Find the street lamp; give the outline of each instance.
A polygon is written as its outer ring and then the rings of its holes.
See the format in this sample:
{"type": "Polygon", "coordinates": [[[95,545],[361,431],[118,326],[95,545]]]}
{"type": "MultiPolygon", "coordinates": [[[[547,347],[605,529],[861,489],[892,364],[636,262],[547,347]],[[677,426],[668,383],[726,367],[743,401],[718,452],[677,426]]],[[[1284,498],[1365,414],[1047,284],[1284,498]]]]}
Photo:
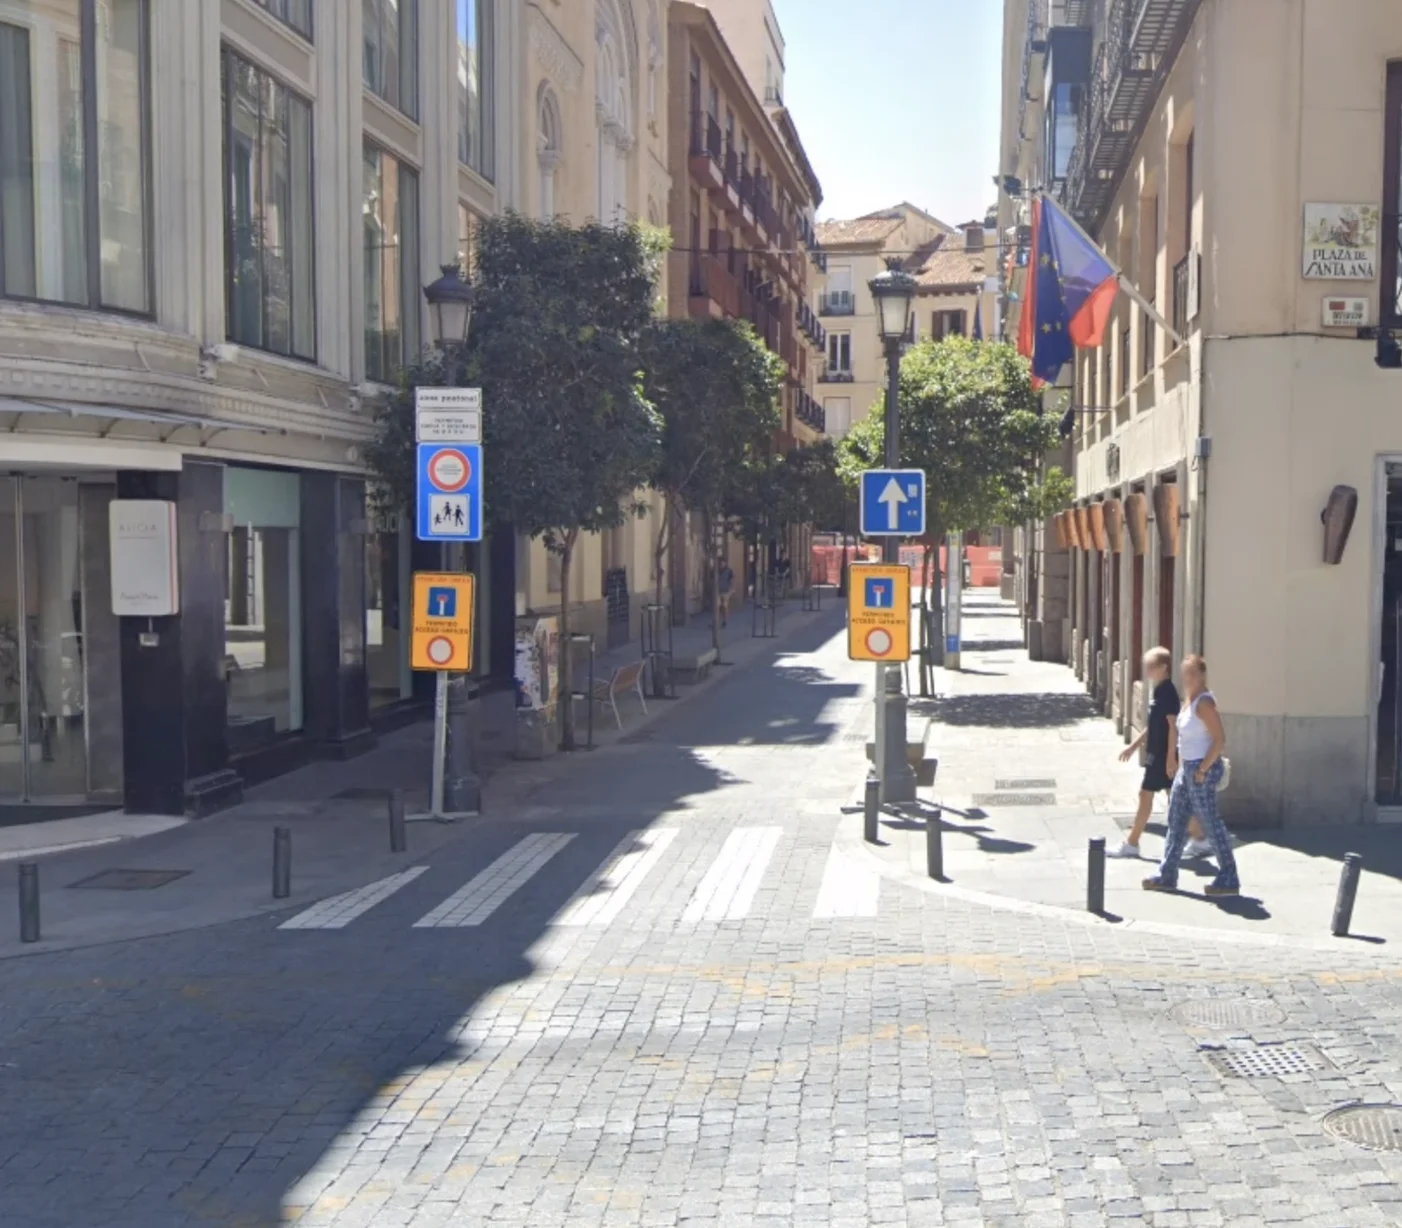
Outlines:
{"type": "MultiPolygon", "coordinates": [[[[912,306],[919,285],[914,277],[902,269],[900,260],[889,257],[886,270],[869,281],[869,289],[875,303],[879,336],[885,347],[887,367],[887,387],[884,416],[884,459],[886,469],[901,469],[899,438],[899,383],[901,348],[908,337],[912,306]]],[[[883,802],[904,803],[916,801],[916,778],[907,754],[906,700],[901,691],[903,670],[877,664],[877,732],[875,749],[883,802]]],[[[900,563],[900,541],[895,535],[883,538],[882,562],[890,564],[900,563]]]]}
{"type": "Polygon", "coordinates": [[[440,266],[442,275],[423,289],[430,311],[434,344],[441,348],[466,344],[476,297],[475,287],[463,276],[460,266],[455,263],[440,266]]]}
{"type": "MultiPolygon", "coordinates": [[[[468,672],[438,673],[435,718],[443,721],[441,729],[435,728],[436,748],[443,747],[441,784],[435,776],[434,811],[442,815],[476,814],[481,810],[481,783],[475,767],[474,741],[469,721],[470,661],[468,672]]],[[[463,275],[458,263],[440,265],[441,276],[422,289],[429,308],[433,343],[452,364],[444,379],[454,384],[462,377],[461,359],[467,340],[476,298],[475,287],[463,275]]],[[[443,543],[443,570],[453,572],[476,572],[479,554],[476,544],[443,543]]],[[[435,752],[435,770],[440,759],[435,752]]]]}

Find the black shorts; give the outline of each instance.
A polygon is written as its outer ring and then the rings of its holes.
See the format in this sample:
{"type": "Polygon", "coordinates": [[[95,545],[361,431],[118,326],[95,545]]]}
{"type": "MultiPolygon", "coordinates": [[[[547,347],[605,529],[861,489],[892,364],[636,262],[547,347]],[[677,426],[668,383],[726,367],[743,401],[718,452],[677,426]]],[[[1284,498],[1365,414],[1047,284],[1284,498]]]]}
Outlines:
{"type": "Polygon", "coordinates": [[[1146,767],[1140,789],[1147,792],[1154,793],[1170,790],[1172,783],[1171,778],[1167,776],[1162,766],[1152,762],[1146,767]]]}

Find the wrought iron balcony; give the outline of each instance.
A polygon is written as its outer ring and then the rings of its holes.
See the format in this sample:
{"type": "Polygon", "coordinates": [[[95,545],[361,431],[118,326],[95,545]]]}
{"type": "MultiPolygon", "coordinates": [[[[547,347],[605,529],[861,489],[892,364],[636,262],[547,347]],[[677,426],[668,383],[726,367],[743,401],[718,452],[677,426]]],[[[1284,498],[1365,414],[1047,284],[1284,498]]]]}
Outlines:
{"type": "Polygon", "coordinates": [[[1189,319],[1190,261],[1194,258],[1190,255],[1180,260],[1173,270],[1173,312],[1172,321],[1174,331],[1181,337],[1187,338],[1189,319]]]}
{"type": "Polygon", "coordinates": [[[840,370],[828,368],[818,374],[818,381],[824,383],[854,383],[854,374],[849,370],[840,370]]]}
{"type": "Polygon", "coordinates": [[[826,415],[823,405],[804,391],[799,390],[796,411],[798,418],[817,432],[826,433],[826,415]]]}
{"type": "Polygon", "coordinates": [[[1087,100],[1080,113],[1076,143],[1069,165],[1062,199],[1080,221],[1094,231],[1100,227],[1196,12],[1201,0],[1111,0],[1108,14],[1097,32],[1099,39],[1087,100]]]}

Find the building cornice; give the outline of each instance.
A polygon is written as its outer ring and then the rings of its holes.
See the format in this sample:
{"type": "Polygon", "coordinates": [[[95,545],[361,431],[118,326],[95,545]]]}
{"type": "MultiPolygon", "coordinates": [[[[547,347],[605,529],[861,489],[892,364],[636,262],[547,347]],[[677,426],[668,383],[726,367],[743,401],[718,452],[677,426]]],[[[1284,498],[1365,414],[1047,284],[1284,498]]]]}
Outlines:
{"type": "Polygon", "coordinates": [[[547,75],[564,93],[577,94],[582,87],[584,76],[584,63],[538,6],[532,2],[529,7],[529,37],[530,47],[547,75]]]}

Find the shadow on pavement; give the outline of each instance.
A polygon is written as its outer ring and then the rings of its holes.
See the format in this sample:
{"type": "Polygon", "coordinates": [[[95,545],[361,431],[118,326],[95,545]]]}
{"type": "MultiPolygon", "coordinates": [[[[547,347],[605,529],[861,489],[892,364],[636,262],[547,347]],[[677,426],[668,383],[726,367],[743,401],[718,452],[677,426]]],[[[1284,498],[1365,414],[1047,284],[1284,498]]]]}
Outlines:
{"type": "Polygon", "coordinates": [[[1026,646],[1022,640],[1001,639],[1003,640],[965,638],[961,646],[964,652],[984,652],[989,653],[996,652],[1025,650],[1026,646]]]}
{"type": "Polygon", "coordinates": [[[1035,693],[972,694],[958,695],[910,702],[911,711],[930,716],[947,725],[998,728],[1042,728],[1069,725],[1094,719],[1100,715],[1093,698],[1089,695],[1039,692],[1035,693]]]}
{"type": "MultiPolygon", "coordinates": [[[[423,876],[344,930],[275,931],[281,914],[153,939],[9,961],[0,971],[0,1151],[7,1176],[0,1188],[0,1224],[39,1228],[267,1228],[334,1209],[371,1224],[384,1203],[407,1190],[428,1191],[459,1169],[473,1172],[498,1150],[502,1104],[518,1106],[533,1064],[586,1042],[594,1026],[582,1017],[611,994],[575,991],[583,1031],[566,1022],[558,1031],[520,1030],[522,1020],[551,1014],[558,1002],[548,979],[529,980],[551,956],[532,949],[545,936],[588,941],[600,931],[551,929],[550,920],[596,875],[622,841],[693,799],[737,784],[686,748],[713,726],[745,730],[755,743],[826,742],[836,729],[820,715],[829,699],[851,696],[853,687],[808,680],[814,671],[783,666],[756,662],[747,688],[730,679],[675,713],[643,745],[608,747],[532,797],[532,821],[483,820],[459,843],[436,853],[423,876]],[[476,928],[415,929],[415,922],[533,831],[573,832],[573,837],[496,912],[476,928]]],[[[610,931],[606,961],[625,962],[658,941],[655,932],[610,931]]],[[[579,1102],[580,1087],[561,1087],[551,1107],[579,1102]]],[[[803,634],[815,647],[833,632],[816,628],[803,634]]],[[[466,1224],[477,1212],[465,1204],[454,1212],[466,1224]]]]}

